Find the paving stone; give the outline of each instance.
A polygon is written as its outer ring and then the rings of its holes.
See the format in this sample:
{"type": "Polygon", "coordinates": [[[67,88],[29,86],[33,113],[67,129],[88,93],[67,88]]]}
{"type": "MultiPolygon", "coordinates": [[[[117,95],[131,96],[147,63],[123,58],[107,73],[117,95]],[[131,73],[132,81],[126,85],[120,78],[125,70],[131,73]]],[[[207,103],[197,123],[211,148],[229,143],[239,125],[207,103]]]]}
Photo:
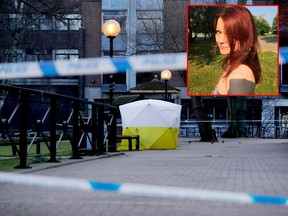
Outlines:
{"type": "MultiPolygon", "coordinates": [[[[288,140],[282,139],[254,139],[250,138],[232,139],[221,139],[216,143],[202,143],[190,138],[180,138],[177,150],[158,150],[123,152],[114,157],[105,157],[99,159],[88,157],[81,161],[68,162],[64,158],[61,163],[56,166],[44,164],[35,165],[32,169],[13,171],[38,175],[63,177],[68,178],[87,179],[106,182],[137,183],[214,190],[241,192],[275,196],[288,196],[288,140]]],[[[69,191],[56,189],[18,185],[0,184],[0,204],[1,214],[6,216],[19,215],[99,215],[124,216],[179,215],[222,215],[259,215],[263,216],[280,215],[288,215],[288,207],[271,205],[247,204],[239,204],[210,201],[188,200],[131,196],[112,193],[98,192],[69,191]]]]}

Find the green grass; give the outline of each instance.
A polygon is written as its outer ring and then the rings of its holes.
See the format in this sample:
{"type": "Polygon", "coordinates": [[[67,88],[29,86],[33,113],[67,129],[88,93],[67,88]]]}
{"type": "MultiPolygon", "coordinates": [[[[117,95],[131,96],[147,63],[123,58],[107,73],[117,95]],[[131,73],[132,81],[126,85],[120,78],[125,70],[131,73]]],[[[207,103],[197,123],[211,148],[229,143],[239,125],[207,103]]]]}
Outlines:
{"type": "MultiPolygon", "coordinates": [[[[13,156],[12,150],[11,146],[6,146],[0,145],[0,170],[3,171],[8,171],[14,169],[15,166],[19,165],[19,160],[18,156],[13,156]]],[[[50,155],[49,151],[47,147],[44,142],[40,144],[41,146],[41,156],[37,157],[36,152],[36,147],[35,143],[31,148],[28,154],[27,162],[28,166],[30,164],[40,163],[45,162],[46,159],[43,157],[49,157],[50,155]]],[[[71,156],[72,152],[71,145],[69,141],[62,141],[59,145],[58,149],[57,150],[57,155],[58,157],[65,156],[71,156]]],[[[2,140],[1,140],[0,143],[7,142],[2,140]]]]}
{"type": "Polygon", "coordinates": [[[268,38],[277,38],[277,35],[273,34],[266,34],[264,35],[257,36],[261,39],[268,38]]]}
{"type": "Polygon", "coordinates": [[[4,160],[0,160],[0,171],[8,171],[14,169],[15,166],[19,165],[19,159],[8,159],[4,160]]]}
{"type": "Polygon", "coordinates": [[[269,94],[277,94],[278,92],[278,71],[277,66],[278,68],[277,57],[277,53],[268,51],[266,52],[260,53],[259,58],[260,58],[262,73],[262,79],[260,83],[256,86],[256,89],[255,94],[264,94],[262,95],[269,94]]]}
{"type": "MultiPolygon", "coordinates": [[[[216,54],[215,49],[215,44],[214,40],[196,40],[194,44],[190,44],[188,52],[188,94],[193,95],[210,95],[213,90],[217,84],[221,75],[223,71],[219,62],[224,56],[220,54],[216,54]]],[[[274,95],[278,93],[278,70],[277,53],[269,52],[264,52],[259,55],[262,72],[262,79],[261,83],[256,86],[255,94],[260,95],[268,95],[266,94],[274,95]]]]}
{"type": "MultiPolygon", "coordinates": [[[[72,149],[71,145],[69,141],[62,141],[59,145],[58,149],[57,150],[57,154],[62,155],[72,154],[72,149]]],[[[4,146],[0,144],[0,157],[12,157],[13,155],[11,146],[4,146]]],[[[43,141],[40,145],[41,147],[41,152],[39,152],[43,155],[49,155],[49,150],[43,141]]],[[[36,155],[36,146],[37,145],[33,144],[28,154],[28,156],[32,156],[36,155]]],[[[28,144],[27,147],[28,149],[28,144]]],[[[0,142],[1,144],[1,140],[0,142]]]]}

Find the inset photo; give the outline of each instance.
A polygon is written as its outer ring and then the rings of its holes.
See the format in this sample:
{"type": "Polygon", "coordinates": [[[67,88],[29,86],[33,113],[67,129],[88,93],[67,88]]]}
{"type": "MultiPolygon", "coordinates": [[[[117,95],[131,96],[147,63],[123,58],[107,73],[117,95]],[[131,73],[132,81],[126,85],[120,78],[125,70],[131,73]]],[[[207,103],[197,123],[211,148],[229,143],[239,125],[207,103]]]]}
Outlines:
{"type": "Polygon", "coordinates": [[[279,51],[278,40],[278,5],[209,5],[188,5],[186,10],[187,14],[187,95],[192,96],[279,96],[279,76],[278,55],[279,51]]]}

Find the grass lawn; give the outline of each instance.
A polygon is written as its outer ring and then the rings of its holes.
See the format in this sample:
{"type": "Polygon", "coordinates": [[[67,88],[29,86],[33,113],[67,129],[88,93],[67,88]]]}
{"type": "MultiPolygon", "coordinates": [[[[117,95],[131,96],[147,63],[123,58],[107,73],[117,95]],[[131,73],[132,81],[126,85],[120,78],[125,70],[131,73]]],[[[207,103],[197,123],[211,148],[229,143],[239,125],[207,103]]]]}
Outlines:
{"type": "MultiPolygon", "coordinates": [[[[224,56],[220,54],[216,54],[215,49],[215,40],[206,40],[200,39],[189,45],[188,56],[188,68],[187,72],[188,88],[188,95],[210,95],[213,90],[217,84],[219,79],[222,74],[223,70],[219,62],[224,56]]],[[[272,52],[268,51],[269,52],[264,52],[259,55],[262,72],[262,79],[261,83],[256,86],[255,94],[260,95],[273,95],[278,94],[278,62],[277,53],[272,52]]]]}
{"type": "Polygon", "coordinates": [[[266,35],[262,35],[258,36],[259,39],[270,38],[277,38],[277,35],[273,34],[264,34],[266,35]]]}
{"type": "Polygon", "coordinates": [[[13,170],[15,166],[19,165],[19,159],[8,159],[4,160],[0,160],[0,171],[6,171],[13,170]]]}
{"type": "MultiPolygon", "coordinates": [[[[13,156],[11,146],[6,146],[0,145],[0,170],[2,171],[6,171],[14,169],[15,166],[19,165],[19,160],[18,156],[13,156]]],[[[28,164],[38,163],[45,162],[45,158],[43,157],[49,157],[50,155],[49,151],[47,147],[44,142],[42,143],[41,144],[41,155],[40,157],[36,157],[36,147],[35,143],[31,148],[28,154],[27,163],[28,164]]],[[[57,150],[57,156],[71,156],[72,154],[72,149],[71,145],[69,141],[62,141],[59,145],[58,149],[57,150]]]]}
{"type": "MultiPolygon", "coordinates": [[[[62,141],[59,145],[57,150],[57,154],[61,155],[65,154],[66,155],[72,154],[72,149],[71,145],[69,141],[62,141]]],[[[0,157],[12,157],[13,155],[11,146],[4,146],[0,145],[0,157]]],[[[44,142],[41,142],[40,147],[41,145],[41,154],[44,155],[49,155],[49,151],[47,147],[44,142]]],[[[28,154],[28,156],[36,156],[36,146],[37,145],[33,144],[28,154]]],[[[27,147],[28,149],[28,144],[27,147]]]]}

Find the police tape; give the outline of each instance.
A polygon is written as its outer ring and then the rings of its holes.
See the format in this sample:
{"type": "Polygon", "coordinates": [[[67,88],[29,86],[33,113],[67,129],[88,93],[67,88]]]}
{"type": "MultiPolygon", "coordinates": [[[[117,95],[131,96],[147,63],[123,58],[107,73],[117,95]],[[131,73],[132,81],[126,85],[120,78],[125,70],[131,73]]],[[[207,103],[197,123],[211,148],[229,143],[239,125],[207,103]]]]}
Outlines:
{"type": "Polygon", "coordinates": [[[60,60],[54,61],[32,62],[8,63],[0,64],[0,79],[27,78],[57,77],[60,76],[77,76],[84,75],[105,74],[109,74],[125,72],[128,70],[133,70],[137,72],[141,72],[158,71],[166,69],[171,70],[185,70],[187,64],[186,57],[186,53],[169,53],[165,54],[136,55],[125,58],[86,58],[74,60],[60,60]]]}
{"type": "Polygon", "coordinates": [[[0,172],[0,183],[19,184],[24,185],[49,187],[73,190],[95,191],[112,192],[121,194],[142,196],[151,197],[172,198],[179,199],[215,201],[248,204],[267,204],[288,206],[288,197],[283,197],[259,195],[246,193],[207,190],[195,189],[180,187],[175,187],[143,184],[123,183],[117,183],[93,181],[89,180],[73,179],[26,174],[21,174],[4,172],[0,172]]]}

